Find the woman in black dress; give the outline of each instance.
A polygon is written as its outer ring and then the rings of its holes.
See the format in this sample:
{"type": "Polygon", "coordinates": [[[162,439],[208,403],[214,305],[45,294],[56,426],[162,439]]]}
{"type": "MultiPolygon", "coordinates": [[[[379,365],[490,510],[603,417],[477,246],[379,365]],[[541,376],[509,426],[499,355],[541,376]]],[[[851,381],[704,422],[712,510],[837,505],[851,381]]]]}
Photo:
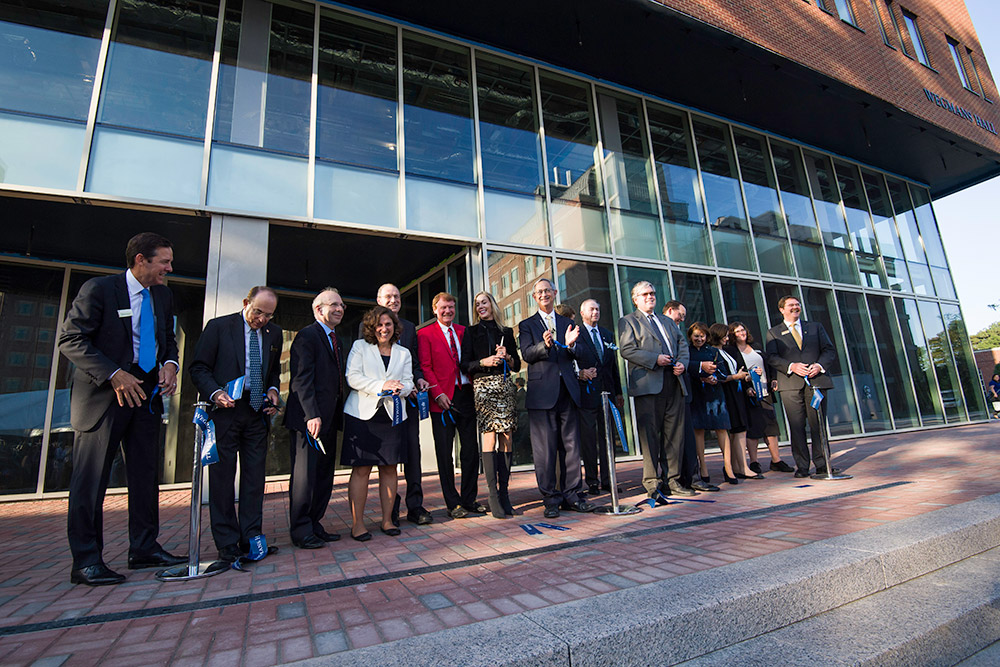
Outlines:
{"type": "Polygon", "coordinates": [[[741,365],[730,352],[733,348],[727,348],[728,340],[728,327],[721,323],[713,323],[709,329],[709,343],[716,351],[717,375],[723,390],[727,411],[730,417],[729,438],[730,449],[729,462],[733,476],[728,472],[724,475],[725,481],[731,484],[738,483],[738,479],[758,478],[756,474],[749,475],[745,474],[745,436],[748,419],[747,412],[747,400],[743,389],[749,378],[747,371],[739,369],[741,365]]]}
{"type": "Polygon", "coordinates": [[[717,373],[718,351],[708,343],[710,334],[709,327],[701,322],[695,322],[689,326],[687,333],[690,347],[690,355],[688,368],[692,389],[691,413],[701,478],[704,483],[710,482],[705,456],[705,430],[714,430],[724,459],[724,479],[736,483],[731,466],[728,430],[730,426],[730,420],[720,378],[717,373]]]}
{"type": "Polygon", "coordinates": [[[489,505],[494,517],[503,519],[515,514],[509,498],[508,488],[512,458],[512,435],[517,418],[516,403],[516,389],[512,375],[519,371],[521,364],[511,327],[504,326],[495,298],[487,292],[480,292],[474,298],[474,324],[466,329],[462,340],[461,365],[464,375],[472,378],[478,429],[481,434],[482,446],[481,459],[489,491],[489,505]]]}
{"type": "Polygon", "coordinates": [[[401,398],[414,390],[410,351],[396,343],[401,333],[398,317],[388,308],[376,306],[365,314],[362,324],[362,339],[355,341],[347,359],[347,382],[352,390],[344,406],[344,431],[341,464],[352,467],[348,493],[352,516],[351,536],[356,540],[365,542],[372,537],[365,527],[364,514],[371,468],[377,465],[382,516],[381,531],[392,536],[401,534],[392,522],[391,515],[397,489],[397,465],[402,462],[405,450],[406,428],[400,423],[408,417],[401,398]]]}

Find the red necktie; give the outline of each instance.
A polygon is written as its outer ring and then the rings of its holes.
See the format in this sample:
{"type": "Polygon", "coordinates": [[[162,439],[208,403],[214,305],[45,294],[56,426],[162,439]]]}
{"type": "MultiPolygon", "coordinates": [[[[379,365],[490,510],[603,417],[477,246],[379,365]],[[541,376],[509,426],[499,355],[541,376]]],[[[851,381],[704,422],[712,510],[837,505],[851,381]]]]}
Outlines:
{"type": "Polygon", "coordinates": [[[449,326],[449,342],[451,350],[451,353],[456,364],[456,368],[458,369],[458,373],[456,376],[456,384],[461,386],[459,359],[459,355],[453,329],[449,326]]]}
{"type": "MultiPolygon", "coordinates": [[[[338,372],[342,371],[342,368],[340,359],[339,342],[335,332],[331,330],[329,334],[330,340],[332,345],[335,363],[338,367],[338,372]]],[[[339,393],[342,397],[344,393],[344,381],[338,381],[339,389],[339,393]]]]}

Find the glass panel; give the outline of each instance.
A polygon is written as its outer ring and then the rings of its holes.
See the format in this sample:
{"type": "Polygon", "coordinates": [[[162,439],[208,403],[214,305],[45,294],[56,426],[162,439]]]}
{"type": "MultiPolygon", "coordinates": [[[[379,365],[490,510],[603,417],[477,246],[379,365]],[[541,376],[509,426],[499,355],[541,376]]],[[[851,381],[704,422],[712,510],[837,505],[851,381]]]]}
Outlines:
{"type": "Polygon", "coordinates": [[[857,411],[856,398],[858,394],[854,391],[849,373],[846,355],[846,348],[840,327],[838,310],[832,291],[818,288],[803,287],[803,305],[807,315],[806,319],[820,322],[828,333],[837,350],[837,357],[826,371],[833,381],[834,388],[826,392],[828,425],[831,436],[856,434],[861,432],[857,411]]]}
{"type": "Polygon", "coordinates": [[[697,118],[693,123],[695,138],[704,186],[708,220],[710,221],[717,262],[720,267],[754,270],[755,266],[733,151],[730,141],[728,126],[697,118]]]}
{"type": "Polygon", "coordinates": [[[700,190],[686,114],[648,104],[649,123],[663,218],[666,230],[668,254],[671,261],[705,265],[713,265],[708,240],[708,233],[700,195],[700,190]]]}
{"type": "Polygon", "coordinates": [[[759,282],[720,277],[722,295],[725,306],[727,324],[742,322],[748,333],[753,339],[752,346],[763,351],[768,327],[759,282]]]}
{"type": "Polygon", "coordinates": [[[753,230],[758,262],[761,272],[794,276],[785,224],[778,199],[774,174],[766,140],[760,135],[734,130],[734,138],[749,216],[753,230]]]}
{"type": "MultiPolygon", "coordinates": [[[[74,191],[77,187],[79,166],[84,147],[85,125],[81,123],[25,116],[0,112],[0,134],[3,138],[3,144],[0,148],[0,183],[46,187],[74,191]],[[45,146],[45,151],[39,151],[38,146],[45,146]]],[[[4,98],[13,97],[5,94],[4,98]]]]}
{"type": "Polygon", "coordinates": [[[921,418],[924,426],[944,424],[944,418],[932,361],[928,353],[917,307],[916,300],[898,298],[894,298],[899,323],[903,338],[903,348],[906,353],[916,393],[921,418]]]}
{"type": "Polygon", "coordinates": [[[292,215],[306,215],[306,162],[291,156],[306,156],[308,152],[310,89],[312,58],[314,8],[288,4],[273,4],[260,0],[235,0],[227,2],[223,32],[214,137],[209,178],[209,205],[227,208],[292,215]]]}
{"type": "Polygon", "coordinates": [[[601,114],[601,123],[604,158],[602,166],[611,213],[611,230],[616,254],[660,260],[665,259],[659,220],[656,212],[644,116],[638,100],[600,92],[598,98],[601,114]]]}
{"type": "Polygon", "coordinates": [[[789,236],[791,240],[797,270],[800,277],[821,280],[830,280],[822,243],[809,193],[805,170],[800,151],[797,147],[772,140],[770,144],[789,236]]]}
{"type": "MultiPolygon", "coordinates": [[[[660,309],[670,299],[672,294],[668,271],[643,267],[619,266],[619,277],[621,293],[621,302],[623,306],[623,316],[637,310],[631,298],[631,291],[634,285],[640,281],[649,281],[657,291],[657,304],[660,309]]],[[[696,321],[692,318],[690,305],[688,308],[688,315],[687,319],[688,323],[696,321]]]]}
{"type": "Polygon", "coordinates": [[[918,301],[921,319],[940,388],[947,423],[966,421],[963,398],[954,361],[951,352],[950,344],[938,304],[933,302],[918,301]]]}
{"type": "Polygon", "coordinates": [[[913,292],[897,231],[893,212],[883,175],[862,169],[862,177],[874,224],[874,229],[885,270],[889,289],[896,291],[913,292]]]}
{"type": "Polygon", "coordinates": [[[389,227],[398,227],[397,100],[397,68],[396,33],[394,29],[337,13],[321,8],[318,64],[315,217],[389,227]]]}
{"type": "Polygon", "coordinates": [[[849,238],[848,230],[840,206],[840,198],[829,156],[804,151],[805,163],[824,243],[833,281],[854,284],[859,284],[858,271],[849,238]]]}
{"type": "Polygon", "coordinates": [[[949,304],[941,304],[941,310],[947,329],[958,372],[970,419],[988,419],[987,407],[984,401],[984,394],[978,370],[963,317],[958,306],[949,304]]]}
{"type": "Polygon", "coordinates": [[[476,66],[485,207],[486,238],[506,241],[543,245],[548,243],[546,223],[544,213],[544,186],[533,70],[529,67],[497,57],[477,55],[476,66]]]}
{"type": "MultiPolygon", "coordinates": [[[[490,290],[496,300],[505,320],[518,336],[518,322],[536,313],[537,306],[532,295],[533,281],[543,277],[552,280],[552,265],[549,257],[489,251],[487,259],[490,290]],[[525,275],[525,280],[516,288],[512,287],[510,274],[516,269],[520,271],[530,264],[534,269],[531,275],[525,275]]],[[[527,372],[527,364],[522,364],[521,371],[513,376],[517,389],[517,421],[514,431],[513,439],[514,465],[531,464],[532,454],[528,414],[525,407],[527,372]]]]}
{"type": "Polygon", "coordinates": [[[797,285],[787,283],[763,282],[765,310],[767,316],[768,328],[775,326],[783,321],[783,317],[778,308],[779,301],[785,296],[793,296],[801,301],[800,291],[797,285]]]}
{"type": "Polygon", "coordinates": [[[610,251],[607,226],[604,214],[603,197],[595,161],[597,154],[597,137],[590,86],[542,71],[540,75],[543,120],[550,192],[553,202],[551,214],[555,246],[568,249],[605,253],[610,251]]]}
{"type": "MultiPolygon", "coordinates": [[[[690,324],[699,321],[709,324],[723,321],[720,295],[715,276],[673,271],[674,298],[684,304],[687,310],[686,322],[690,324]]],[[[667,299],[659,296],[657,308],[661,308],[667,299]]]]}
{"type": "MultiPolygon", "coordinates": [[[[59,304],[63,280],[63,270],[44,269],[13,264],[0,264],[0,383],[0,494],[34,493],[37,486],[44,422],[56,333],[59,323],[59,304]]],[[[68,421],[69,402],[68,393],[64,388],[58,395],[54,407],[68,421]]]]}
{"type": "Polygon", "coordinates": [[[856,255],[863,285],[869,287],[886,289],[887,282],[878,259],[878,249],[858,166],[840,161],[835,161],[835,167],[849,232],[856,255]]]}
{"type": "Polygon", "coordinates": [[[927,256],[929,266],[932,273],[934,286],[939,296],[948,299],[957,299],[957,297],[949,270],[947,260],[931,203],[929,192],[925,189],[910,185],[909,189],[915,206],[914,213],[919,225],[919,231],[927,256]]]}
{"type": "Polygon", "coordinates": [[[908,266],[914,293],[931,295],[935,294],[918,229],[917,222],[905,183],[890,177],[886,177],[890,200],[895,212],[902,250],[908,266]]]}
{"type": "Polygon", "coordinates": [[[875,338],[875,342],[881,362],[879,367],[888,390],[888,397],[892,410],[895,428],[900,429],[920,426],[916,404],[906,364],[906,357],[890,298],[867,294],[867,301],[875,338]]]}
{"type": "Polygon", "coordinates": [[[202,169],[204,150],[204,141],[107,127],[96,127],[86,186],[87,191],[139,198],[196,205],[200,202],[202,169]]]}
{"type": "Polygon", "coordinates": [[[884,431],[892,429],[892,424],[887,407],[885,390],[882,384],[882,372],[876,352],[876,343],[869,322],[866,303],[863,294],[837,291],[837,299],[843,321],[845,338],[853,372],[858,404],[866,432],[884,431]]]}
{"type": "Polygon", "coordinates": [[[406,225],[408,229],[451,234],[474,238],[479,237],[476,210],[477,191],[475,185],[466,185],[410,176],[406,182],[406,225]]]}

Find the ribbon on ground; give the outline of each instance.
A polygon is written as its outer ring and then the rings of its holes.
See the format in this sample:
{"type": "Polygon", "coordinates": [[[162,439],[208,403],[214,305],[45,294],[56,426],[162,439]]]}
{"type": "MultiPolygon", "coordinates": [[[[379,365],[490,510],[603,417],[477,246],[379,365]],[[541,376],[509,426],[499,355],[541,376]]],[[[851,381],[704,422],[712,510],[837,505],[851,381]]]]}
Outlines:
{"type": "Polygon", "coordinates": [[[203,437],[203,441],[201,453],[201,460],[203,465],[211,465],[219,460],[217,449],[215,425],[204,408],[198,407],[195,411],[192,422],[202,431],[203,437]]]}
{"type": "Polygon", "coordinates": [[[615,423],[623,449],[626,454],[629,454],[629,448],[625,436],[623,423],[621,415],[619,411],[612,401],[608,401],[608,405],[615,423]]]}

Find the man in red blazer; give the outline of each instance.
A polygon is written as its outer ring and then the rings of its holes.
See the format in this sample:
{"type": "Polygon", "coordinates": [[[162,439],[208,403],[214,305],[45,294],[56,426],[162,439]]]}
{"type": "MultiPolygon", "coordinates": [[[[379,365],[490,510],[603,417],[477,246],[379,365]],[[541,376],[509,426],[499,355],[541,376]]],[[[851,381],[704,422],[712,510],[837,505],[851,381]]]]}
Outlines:
{"type": "Polygon", "coordinates": [[[437,321],[417,331],[420,364],[429,387],[432,428],[441,487],[450,517],[457,519],[486,514],[487,508],[477,500],[479,457],[475,410],[471,380],[460,372],[460,353],[465,327],[454,323],[456,298],[447,292],[440,292],[432,299],[432,308],[437,321]],[[460,440],[461,494],[455,489],[453,451],[456,431],[460,440]]]}

